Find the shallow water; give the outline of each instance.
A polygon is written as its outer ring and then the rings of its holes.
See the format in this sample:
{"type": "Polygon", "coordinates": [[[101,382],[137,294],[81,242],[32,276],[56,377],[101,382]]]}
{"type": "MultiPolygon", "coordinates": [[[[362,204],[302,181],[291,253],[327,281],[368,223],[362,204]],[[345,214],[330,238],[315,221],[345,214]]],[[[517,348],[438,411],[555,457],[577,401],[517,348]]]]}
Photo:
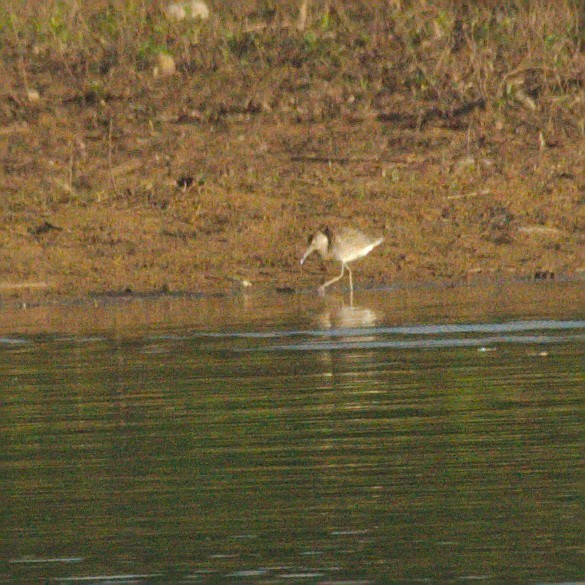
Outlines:
{"type": "Polygon", "coordinates": [[[583,580],[582,480],[585,332],[583,285],[547,284],[472,288],[358,291],[351,307],[341,294],[232,297],[223,299],[110,300],[9,311],[0,315],[0,442],[1,466],[0,583],[469,583],[572,583],[583,580]]]}

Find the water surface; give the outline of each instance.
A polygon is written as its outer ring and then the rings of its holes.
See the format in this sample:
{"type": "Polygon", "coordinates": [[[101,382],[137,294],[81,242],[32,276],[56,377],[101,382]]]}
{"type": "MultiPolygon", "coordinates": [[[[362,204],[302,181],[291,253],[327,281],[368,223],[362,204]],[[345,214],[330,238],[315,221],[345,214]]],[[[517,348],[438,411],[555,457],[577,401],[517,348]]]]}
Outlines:
{"type": "Polygon", "coordinates": [[[7,311],[0,316],[0,444],[1,466],[0,583],[467,583],[574,583],[583,580],[582,482],[585,328],[582,287],[569,283],[481,288],[360,291],[351,307],[342,295],[239,296],[222,299],[109,300],[7,311]]]}

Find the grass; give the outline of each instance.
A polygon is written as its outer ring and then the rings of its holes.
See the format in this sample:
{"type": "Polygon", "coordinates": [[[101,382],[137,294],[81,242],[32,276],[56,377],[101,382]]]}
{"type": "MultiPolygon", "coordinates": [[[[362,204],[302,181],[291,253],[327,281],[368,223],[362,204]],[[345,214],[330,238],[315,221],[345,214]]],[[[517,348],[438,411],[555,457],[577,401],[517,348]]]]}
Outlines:
{"type": "Polygon", "coordinates": [[[139,97],[153,84],[149,72],[158,53],[172,54],[182,73],[204,80],[210,89],[194,103],[209,119],[253,109],[249,101],[268,102],[271,112],[292,117],[325,101],[318,115],[331,119],[367,108],[385,113],[387,101],[397,92],[423,106],[430,102],[445,117],[459,107],[504,110],[509,117],[527,116],[533,103],[539,117],[547,113],[556,130],[566,132],[579,131],[579,97],[583,88],[583,41],[578,2],[561,1],[465,3],[415,1],[386,3],[350,2],[311,2],[306,28],[300,32],[294,25],[298,2],[219,4],[211,21],[170,22],[148,2],[63,1],[0,3],[0,36],[5,72],[13,87],[34,85],[48,75],[60,74],[86,100],[115,98],[119,83],[132,80],[127,99],[139,97]],[[221,88],[223,109],[211,102],[208,92],[221,88]],[[85,89],[99,86],[103,95],[91,96],[85,89]],[[568,114],[560,121],[556,116],[559,110],[568,114]],[[307,84],[316,85],[311,93],[306,91],[307,84]]]}

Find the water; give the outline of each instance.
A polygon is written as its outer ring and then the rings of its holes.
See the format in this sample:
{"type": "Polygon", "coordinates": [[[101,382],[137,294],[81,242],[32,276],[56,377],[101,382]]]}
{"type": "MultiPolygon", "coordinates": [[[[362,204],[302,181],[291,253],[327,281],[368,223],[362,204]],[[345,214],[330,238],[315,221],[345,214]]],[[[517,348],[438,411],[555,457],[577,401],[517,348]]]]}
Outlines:
{"type": "Polygon", "coordinates": [[[0,583],[303,583],[315,584],[400,583],[583,583],[582,484],[585,328],[582,285],[550,284],[359,292],[351,308],[335,293],[323,299],[312,295],[257,296],[222,299],[99,300],[95,303],[7,310],[0,314],[0,452],[1,458],[0,583]]]}

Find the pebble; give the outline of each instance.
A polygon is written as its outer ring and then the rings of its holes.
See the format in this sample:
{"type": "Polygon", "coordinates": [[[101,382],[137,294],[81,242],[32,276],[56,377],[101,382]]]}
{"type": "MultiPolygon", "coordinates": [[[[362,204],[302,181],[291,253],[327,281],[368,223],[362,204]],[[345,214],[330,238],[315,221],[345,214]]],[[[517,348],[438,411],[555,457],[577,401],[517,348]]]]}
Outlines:
{"type": "Polygon", "coordinates": [[[165,10],[166,15],[169,20],[181,21],[188,18],[206,20],[210,17],[210,10],[206,3],[201,0],[189,0],[191,1],[175,2],[168,4],[165,10]]]}

